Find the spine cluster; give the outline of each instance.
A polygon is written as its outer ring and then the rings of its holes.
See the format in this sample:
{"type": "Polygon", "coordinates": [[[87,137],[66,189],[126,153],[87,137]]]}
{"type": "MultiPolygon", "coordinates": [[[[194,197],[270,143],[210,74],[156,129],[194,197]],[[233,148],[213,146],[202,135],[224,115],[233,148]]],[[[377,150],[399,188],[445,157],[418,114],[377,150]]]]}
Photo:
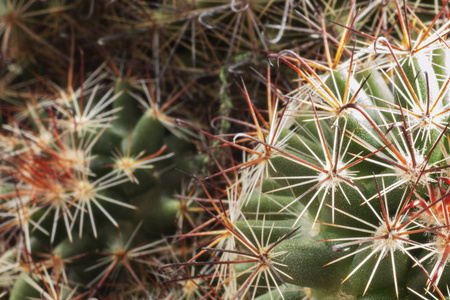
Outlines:
{"type": "Polygon", "coordinates": [[[40,1],[0,0],[0,297],[12,299],[261,299],[448,299],[450,295],[450,157],[450,39],[449,2],[367,1],[199,1],[40,1]]]}

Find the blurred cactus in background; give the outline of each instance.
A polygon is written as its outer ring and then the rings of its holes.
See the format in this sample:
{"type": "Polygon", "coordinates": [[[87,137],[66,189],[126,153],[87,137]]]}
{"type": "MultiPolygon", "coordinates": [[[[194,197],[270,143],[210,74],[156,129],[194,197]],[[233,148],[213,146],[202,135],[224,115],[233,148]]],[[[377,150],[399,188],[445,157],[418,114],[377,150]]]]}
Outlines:
{"type": "Polygon", "coordinates": [[[449,145],[450,100],[448,91],[450,82],[449,1],[231,1],[40,1],[0,0],[0,298],[29,299],[449,299],[450,279],[449,145]]]}

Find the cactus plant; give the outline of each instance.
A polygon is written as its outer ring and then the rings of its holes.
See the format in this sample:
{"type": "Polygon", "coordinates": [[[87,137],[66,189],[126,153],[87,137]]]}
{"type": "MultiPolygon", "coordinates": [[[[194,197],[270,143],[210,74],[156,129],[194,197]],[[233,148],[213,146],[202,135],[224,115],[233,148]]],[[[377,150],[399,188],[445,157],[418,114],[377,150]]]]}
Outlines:
{"type": "MultiPolygon", "coordinates": [[[[49,299],[62,299],[86,297],[90,294],[112,292],[103,285],[114,281],[111,277],[131,278],[142,294],[151,296],[141,279],[145,274],[143,268],[155,245],[161,244],[158,240],[162,234],[176,230],[172,223],[179,207],[179,201],[170,198],[179,185],[160,185],[161,180],[180,183],[182,174],[172,171],[169,166],[190,155],[193,148],[188,141],[181,141],[179,132],[165,126],[171,126],[171,118],[159,110],[154,115],[152,107],[142,111],[134,109],[148,92],[125,85],[120,81],[120,88],[109,88],[105,81],[106,70],[104,64],[88,77],[78,89],[69,84],[67,91],[52,83],[48,85],[53,94],[34,94],[40,101],[27,103],[28,116],[14,118],[10,115],[9,122],[3,126],[1,158],[2,190],[1,236],[3,242],[2,263],[2,286],[10,291],[10,299],[22,299],[42,295],[49,299]],[[122,236],[135,237],[138,241],[108,234],[120,225],[122,236]],[[92,288],[90,292],[76,290],[80,284],[92,288]],[[137,113],[134,118],[129,118],[132,111],[137,113]],[[128,275],[123,273],[122,268],[129,271],[128,275]],[[139,245],[142,241],[146,241],[146,246],[139,245]],[[105,265],[107,269],[103,271],[99,268],[105,265]],[[131,105],[118,106],[124,102],[131,105]],[[173,138],[179,147],[174,147],[173,138]],[[137,265],[142,271],[135,271],[137,265]],[[146,137],[150,130],[151,138],[146,137]],[[143,129],[141,123],[148,125],[143,129]],[[85,258],[91,255],[93,260],[85,258]],[[160,162],[171,160],[165,164],[160,162]]],[[[185,162],[181,167],[187,171],[192,166],[185,162]]],[[[146,79],[138,82],[146,87],[146,79]]],[[[183,94],[183,89],[172,102],[183,94]]]]}
{"type": "Polygon", "coordinates": [[[0,77],[0,298],[6,295],[11,299],[83,299],[91,297],[121,299],[448,299],[450,241],[448,204],[450,184],[449,105],[448,4],[399,1],[300,1],[164,1],[159,4],[142,1],[71,1],[6,1],[0,3],[0,32],[1,40],[0,77]]]}
{"type": "MultiPolygon", "coordinates": [[[[356,29],[348,21],[337,49],[344,47],[351,31],[360,36],[361,42],[354,43],[350,60],[341,59],[342,51],[336,51],[334,62],[328,52],[324,72],[318,73],[316,63],[303,58],[293,51],[284,51],[268,56],[276,66],[286,65],[297,73],[301,83],[297,89],[286,95],[278,95],[275,87],[268,85],[269,116],[265,120],[252,103],[244,85],[241,89],[247,100],[252,119],[254,132],[236,134],[233,141],[224,143],[244,151],[244,161],[227,171],[240,171],[236,181],[229,189],[226,208],[217,204],[213,218],[226,229],[226,233],[217,232],[218,242],[201,248],[204,256],[201,261],[187,261],[186,266],[204,265],[219,266],[209,275],[216,279],[207,282],[217,294],[218,288],[227,299],[273,297],[274,293],[284,299],[290,297],[292,285],[309,292],[312,299],[372,299],[415,298],[418,290],[443,299],[448,283],[448,214],[447,210],[448,180],[448,67],[445,62],[448,54],[445,37],[448,32],[448,23],[433,28],[446,8],[442,8],[434,18],[426,24],[413,13],[408,13],[406,4],[394,1],[393,5],[398,17],[399,36],[369,36],[356,29]],[[284,108],[279,110],[280,102],[284,102],[284,108]]],[[[222,201],[208,194],[211,204],[222,201]]],[[[177,267],[181,264],[169,264],[162,268],[177,267]]],[[[212,295],[212,291],[202,297],[212,295]]]]}

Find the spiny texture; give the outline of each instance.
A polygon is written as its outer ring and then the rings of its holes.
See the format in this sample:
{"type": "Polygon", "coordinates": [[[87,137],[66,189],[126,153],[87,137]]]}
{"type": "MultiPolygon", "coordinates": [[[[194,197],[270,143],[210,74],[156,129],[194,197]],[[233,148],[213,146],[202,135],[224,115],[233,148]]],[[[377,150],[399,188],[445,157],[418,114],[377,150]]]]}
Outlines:
{"type": "Polygon", "coordinates": [[[448,23],[438,18],[445,12],[445,7],[430,21],[424,21],[396,1],[393,8],[398,19],[398,31],[389,36],[369,36],[354,28],[355,16],[349,17],[334,55],[327,49],[325,64],[316,63],[288,49],[269,56],[270,64],[279,66],[282,73],[286,66],[298,74],[299,88],[283,96],[268,80],[268,118],[264,119],[251,101],[243,83],[241,90],[247,99],[255,131],[235,134],[232,144],[244,152],[244,162],[226,171],[239,171],[236,182],[228,187],[227,208],[222,201],[209,195],[212,205],[218,201],[213,219],[226,229],[225,233],[216,231],[216,238],[201,249],[201,253],[210,257],[184,263],[188,266],[209,265],[211,280],[202,278],[204,284],[213,286],[214,290],[201,294],[203,298],[219,294],[226,299],[248,298],[265,299],[297,299],[302,295],[316,299],[376,299],[446,297],[449,271],[447,265],[450,253],[448,193],[450,180],[449,176],[448,141],[450,66],[448,62],[450,51],[446,37],[449,31],[448,23]],[[349,60],[342,59],[343,48],[354,34],[357,38],[346,47],[352,53],[349,60]]]}
{"type": "Polygon", "coordinates": [[[134,83],[118,79],[114,89],[103,83],[100,68],[85,81],[79,90],[69,86],[68,91],[53,87],[59,93],[33,96],[42,98],[36,105],[28,104],[29,115],[20,121],[15,119],[3,126],[6,133],[0,136],[2,148],[0,171],[2,175],[1,205],[2,209],[0,230],[5,249],[2,255],[2,286],[7,287],[13,283],[10,299],[23,299],[27,297],[43,295],[47,298],[86,297],[102,289],[107,278],[117,278],[119,269],[125,268],[137,287],[146,295],[151,295],[142,282],[144,267],[152,263],[148,256],[159,246],[165,247],[161,242],[157,242],[161,234],[174,231],[173,220],[179,208],[179,202],[171,197],[174,193],[174,187],[181,184],[182,177],[170,171],[169,165],[177,162],[178,168],[187,170],[191,167],[189,163],[178,163],[180,156],[190,157],[193,146],[181,139],[189,132],[172,128],[172,119],[149,98],[148,82],[141,80],[134,83]],[[80,283],[94,288],[90,292],[79,295],[74,292],[80,283]],[[120,223],[123,236],[111,234],[120,223]],[[143,112],[135,107],[140,101],[145,108],[143,112]],[[92,255],[90,259],[80,262],[79,258],[92,255]],[[147,133],[153,137],[149,141],[146,137],[147,133]],[[136,246],[135,237],[142,245],[136,246]],[[70,267],[77,260],[77,267],[70,267]]]}
{"type": "Polygon", "coordinates": [[[0,0],[0,241],[0,295],[15,299],[296,299],[443,299],[448,297],[450,243],[449,230],[450,175],[449,142],[450,25],[448,3],[393,1],[216,1],[36,1],[0,0]]]}

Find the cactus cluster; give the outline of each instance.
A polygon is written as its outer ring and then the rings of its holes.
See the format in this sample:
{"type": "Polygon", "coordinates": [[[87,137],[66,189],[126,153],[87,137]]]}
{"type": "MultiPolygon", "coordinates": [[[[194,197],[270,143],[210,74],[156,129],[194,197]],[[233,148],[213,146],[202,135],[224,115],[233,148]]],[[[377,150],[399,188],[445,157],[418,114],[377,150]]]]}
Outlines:
{"type": "Polygon", "coordinates": [[[0,0],[0,298],[29,299],[449,299],[450,210],[450,134],[450,78],[449,3],[396,1],[199,1],[38,1],[0,0]]]}

